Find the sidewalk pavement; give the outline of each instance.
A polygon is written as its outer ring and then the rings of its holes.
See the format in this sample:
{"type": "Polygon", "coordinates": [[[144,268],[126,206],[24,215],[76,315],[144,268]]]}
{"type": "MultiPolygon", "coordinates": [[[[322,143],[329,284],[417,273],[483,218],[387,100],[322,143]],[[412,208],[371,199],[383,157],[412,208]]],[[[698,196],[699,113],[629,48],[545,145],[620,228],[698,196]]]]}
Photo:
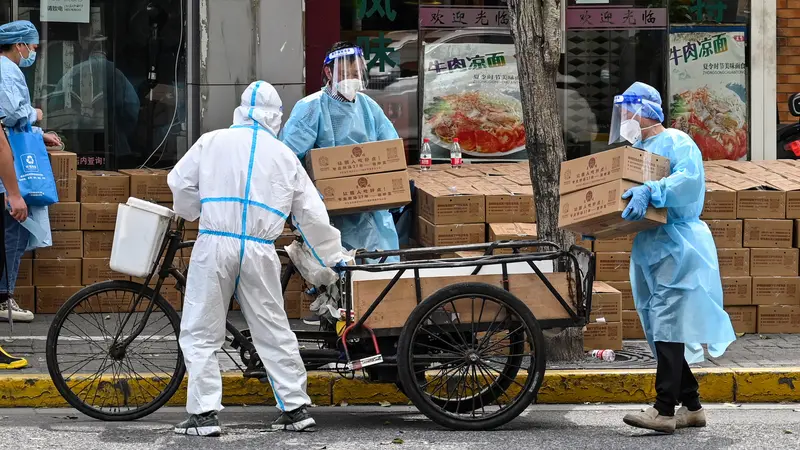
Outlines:
{"type": "MultiPolygon", "coordinates": [[[[711,402],[800,402],[800,335],[756,335],[744,335],[731,346],[722,358],[708,360],[694,367],[704,400],[711,402]]],[[[550,362],[539,396],[539,403],[647,403],[655,397],[654,384],[656,362],[645,341],[626,341],[623,350],[616,353],[616,361],[610,362],[590,358],[574,363],[550,362]]],[[[29,324],[15,323],[13,337],[7,338],[8,326],[0,323],[0,344],[11,354],[27,358],[30,366],[18,371],[0,371],[0,407],[20,406],[33,407],[58,407],[66,405],[53,386],[48,374],[45,356],[46,337],[53,315],[37,315],[36,320],[29,324]]],[[[343,379],[334,373],[309,373],[309,393],[316,405],[361,404],[407,404],[409,400],[393,385],[369,383],[362,379],[343,379]]],[[[270,404],[273,399],[268,387],[255,380],[244,380],[234,361],[222,353],[219,358],[223,371],[226,404],[270,404]]],[[[174,397],[170,405],[180,405],[185,399],[185,385],[174,397]]],[[[240,312],[232,312],[230,318],[239,328],[245,326],[240,312]]]]}

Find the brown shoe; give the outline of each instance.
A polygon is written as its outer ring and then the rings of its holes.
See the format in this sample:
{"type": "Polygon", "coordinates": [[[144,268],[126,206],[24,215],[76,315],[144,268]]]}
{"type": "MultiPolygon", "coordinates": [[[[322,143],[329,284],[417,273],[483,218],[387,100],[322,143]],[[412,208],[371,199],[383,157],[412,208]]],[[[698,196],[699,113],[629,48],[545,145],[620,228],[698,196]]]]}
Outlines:
{"type": "Polygon", "coordinates": [[[683,406],[675,413],[676,424],[676,428],[705,427],[707,423],[705,414],[702,408],[696,411],[690,411],[687,407],[683,406]]]}
{"type": "Polygon", "coordinates": [[[676,428],[676,417],[662,416],[656,409],[651,407],[641,412],[628,414],[622,420],[627,424],[634,427],[651,430],[663,433],[672,434],[676,428]]]}

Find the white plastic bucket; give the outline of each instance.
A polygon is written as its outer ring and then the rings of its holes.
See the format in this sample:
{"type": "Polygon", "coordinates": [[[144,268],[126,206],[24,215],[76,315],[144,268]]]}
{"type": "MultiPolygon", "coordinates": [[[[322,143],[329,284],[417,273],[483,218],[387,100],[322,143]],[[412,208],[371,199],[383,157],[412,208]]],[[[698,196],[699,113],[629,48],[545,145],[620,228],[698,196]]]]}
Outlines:
{"type": "Polygon", "coordinates": [[[126,204],[119,204],[110,263],[110,268],[117,272],[136,277],[146,277],[150,272],[157,256],[174,213],[168,208],[136,198],[131,197],[126,204]]]}

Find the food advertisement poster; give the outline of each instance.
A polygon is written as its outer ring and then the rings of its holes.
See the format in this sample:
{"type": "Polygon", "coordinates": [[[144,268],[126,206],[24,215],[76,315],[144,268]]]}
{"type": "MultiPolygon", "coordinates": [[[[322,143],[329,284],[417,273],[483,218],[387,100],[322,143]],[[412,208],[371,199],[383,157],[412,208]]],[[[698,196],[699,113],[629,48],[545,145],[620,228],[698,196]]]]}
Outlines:
{"type": "Polygon", "coordinates": [[[424,92],[421,122],[423,138],[430,138],[433,160],[449,159],[454,137],[459,139],[464,160],[476,159],[485,160],[526,160],[525,140],[514,44],[443,43],[425,46],[424,71],[424,92]]]}
{"type": "Polygon", "coordinates": [[[689,134],[701,150],[705,160],[742,160],[748,157],[748,126],[746,44],[745,27],[696,27],[685,29],[673,29],[670,35],[669,63],[670,71],[670,125],[689,134]]]}

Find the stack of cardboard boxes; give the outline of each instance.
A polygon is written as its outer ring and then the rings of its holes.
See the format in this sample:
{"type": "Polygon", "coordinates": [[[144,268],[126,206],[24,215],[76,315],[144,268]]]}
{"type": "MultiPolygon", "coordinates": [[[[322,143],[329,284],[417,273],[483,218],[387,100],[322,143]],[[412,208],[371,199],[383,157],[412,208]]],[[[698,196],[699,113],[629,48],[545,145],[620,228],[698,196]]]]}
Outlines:
{"type": "Polygon", "coordinates": [[[735,330],[740,333],[800,333],[800,246],[798,229],[800,222],[800,165],[793,161],[738,162],[726,161],[706,162],[707,193],[702,218],[709,225],[717,245],[720,270],[723,278],[724,306],[731,317],[735,330]]]}
{"type": "Polygon", "coordinates": [[[482,164],[458,169],[445,168],[426,172],[412,171],[411,178],[416,188],[415,211],[415,230],[414,235],[417,244],[426,247],[454,246],[484,243],[499,240],[531,240],[537,238],[534,196],[527,167],[521,164],[482,164]]]}

